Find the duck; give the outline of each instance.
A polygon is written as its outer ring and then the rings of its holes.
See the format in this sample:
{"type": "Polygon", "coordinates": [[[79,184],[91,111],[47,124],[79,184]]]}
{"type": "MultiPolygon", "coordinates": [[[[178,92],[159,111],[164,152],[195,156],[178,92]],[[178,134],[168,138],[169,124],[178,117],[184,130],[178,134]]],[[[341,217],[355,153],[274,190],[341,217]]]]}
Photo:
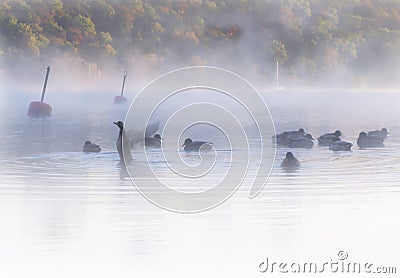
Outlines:
{"type": "Polygon", "coordinates": [[[305,137],[306,134],[303,128],[298,129],[300,130],[294,131],[285,131],[282,133],[274,135],[271,138],[273,143],[276,143],[277,145],[288,146],[291,139],[294,139],[300,137],[305,137]]]}
{"type": "Polygon", "coordinates": [[[361,132],[357,140],[357,145],[361,148],[369,148],[384,147],[384,145],[383,143],[385,139],[379,136],[371,135],[369,135],[365,132],[361,132]]]}
{"type": "Polygon", "coordinates": [[[353,144],[351,143],[340,140],[338,140],[329,145],[329,150],[334,151],[350,151],[353,144]]]}
{"type": "Polygon", "coordinates": [[[208,150],[212,149],[213,145],[212,143],[203,141],[193,141],[189,138],[187,138],[186,140],[185,138],[184,145],[183,143],[182,148],[183,146],[185,151],[199,151],[200,149],[204,150],[208,150]]]}
{"type": "MultiPolygon", "coordinates": [[[[146,144],[146,140],[155,136],[152,136],[156,133],[159,126],[159,122],[154,122],[150,124],[149,124],[143,129],[136,129],[126,130],[126,136],[129,140],[130,146],[131,149],[135,147],[137,145],[141,145],[146,144]]],[[[151,139],[149,140],[154,140],[152,139],[151,139]]]]}
{"type": "Polygon", "coordinates": [[[271,138],[273,143],[276,143],[278,145],[287,145],[287,138],[289,134],[286,131],[280,134],[273,135],[271,138]]]}
{"type": "Polygon", "coordinates": [[[306,134],[305,136],[299,137],[293,137],[288,139],[288,147],[295,148],[304,148],[308,149],[312,148],[314,143],[313,142],[314,139],[311,134],[306,134]]]}
{"type": "Polygon", "coordinates": [[[101,151],[101,149],[99,145],[92,143],[90,142],[92,141],[85,141],[84,145],[82,147],[82,151],[85,152],[89,153],[90,152],[96,152],[96,153],[101,151]]]}
{"type": "Polygon", "coordinates": [[[282,162],[281,163],[281,168],[290,168],[288,169],[298,168],[300,167],[300,163],[298,159],[294,157],[293,153],[292,152],[288,152],[287,151],[286,156],[282,162]]]}
{"type": "Polygon", "coordinates": [[[340,136],[343,134],[339,131],[341,130],[336,130],[335,132],[331,133],[324,134],[317,138],[319,145],[324,146],[330,146],[333,142],[338,141],[340,140],[340,136]]]}
{"type": "Polygon", "coordinates": [[[296,136],[305,136],[306,134],[303,128],[299,128],[299,130],[295,131],[287,131],[285,132],[289,135],[296,136]]]}
{"type": "Polygon", "coordinates": [[[148,147],[154,147],[159,148],[161,147],[161,143],[162,139],[160,135],[158,134],[153,135],[155,136],[149,137],[145,137],[145,146],[148,147]]]}
{"type": "Polygon", "coordinates": [[[370,131],[366,134],[369,136],[377,136],[383,138],[385,141],[387,138],[388,132],[386,128],[382,128],[381,130],[376,130],[370,131]]]}
{"type": "Polygon", "coordinates": [[[130,147],[129,140],[125,134],[124,125],[122,121],[117,121],[119,122],[112,122],[119,127],[119,134],[116,143],[117,150],[120,158],[121,163],[125,164],[129,164],[132,160],[132,156],[130,151],[130,147]]]}

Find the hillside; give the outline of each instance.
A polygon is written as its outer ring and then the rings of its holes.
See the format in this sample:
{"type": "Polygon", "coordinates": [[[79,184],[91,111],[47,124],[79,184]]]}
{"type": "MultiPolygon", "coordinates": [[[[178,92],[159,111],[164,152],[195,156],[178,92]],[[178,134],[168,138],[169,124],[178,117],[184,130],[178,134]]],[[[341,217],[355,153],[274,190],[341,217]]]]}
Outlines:
{"type": "Polygon", "coordinates": [[[120,0],[2,0],[0,4],[0,76],[6,78],[15,74],[23,74],[33,68],[65,59],[79,63],[94,73],[99,69],[140,68],[161,72],[178,67],[192,65],[215,65],[230,69],[246,76],[253,75],[265,82],[272,84],[276,60],[280,61],[282,74],[288,82],[309,83],[314,82],[321,83],[327,81],[358,85],[395,85],[400,66],[400,1],[378,0],[325,0],[321,1],[299,0],[266,0],[262,1],[238,0],[192,0],[160,1],[120,0]]]}

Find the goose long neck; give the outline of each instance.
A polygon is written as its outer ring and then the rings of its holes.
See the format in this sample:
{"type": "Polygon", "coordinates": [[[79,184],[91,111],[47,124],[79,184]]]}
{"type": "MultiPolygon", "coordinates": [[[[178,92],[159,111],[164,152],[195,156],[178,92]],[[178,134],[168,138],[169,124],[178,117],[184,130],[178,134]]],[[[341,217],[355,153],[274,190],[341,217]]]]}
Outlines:
{"type": "Polygon", "coordinates": [[[122,144],[125,148],[127,144],[127,138],[126,133],[124,129],[125,128],[121,128],[119,133],[119,137],[118,138],[121,143],[121,146],[122,144]]]}

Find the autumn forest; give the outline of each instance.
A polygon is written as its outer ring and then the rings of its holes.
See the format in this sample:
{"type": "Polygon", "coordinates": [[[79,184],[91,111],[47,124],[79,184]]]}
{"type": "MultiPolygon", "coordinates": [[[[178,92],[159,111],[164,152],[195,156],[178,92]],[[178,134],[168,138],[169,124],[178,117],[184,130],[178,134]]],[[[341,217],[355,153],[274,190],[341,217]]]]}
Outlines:
{"type": "Polygon", "coordinates": [[[279,61],[282,74],[288,82],[304,84],[327,82],[371,86],[396,85],[400,67],[400,1],[378,0],[324,0],[320,1],[304,0],[157,0],[1,0],[0,5],[0,79],[6,79],[16,73],[21,74],[36,67],[43,67],[47,64],[66,59],[95,71],[99,69],[113,70],[131,68],[160,72],[184,66],[197,65],[221,66],[247,76],[256,76],[258,80],[272,84],[275,71],[275,61],[279,61]]]}

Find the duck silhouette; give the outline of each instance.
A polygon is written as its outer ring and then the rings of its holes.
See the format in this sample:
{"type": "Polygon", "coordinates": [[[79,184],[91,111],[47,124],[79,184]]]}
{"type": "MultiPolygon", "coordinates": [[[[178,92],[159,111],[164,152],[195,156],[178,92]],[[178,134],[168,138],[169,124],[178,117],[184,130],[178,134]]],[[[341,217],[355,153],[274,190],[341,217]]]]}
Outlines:
{"type": "Polygon", "coordinates": [[[145,146],[148,147],[160,148],[161,147],[161,143],[162,139],[160,135],[158,134],[153,135],[155,136],[149,137],[145,137],[145,146]]]}
{"type": "Polygon", "coordinates": [[[96,144],[92,143],[90,142],[92,141],[85,141],[84,145],[82,147],[82,151],[85,152],[100,152],[101,150],[100,146],[96,144]]]}
{"type": "Polygon", "coordinates": [[[275,144],[280,145],[284,146],[288,144],[287,139],[287,138],[289,135],[289,133],[285,131],[285,132],[278,134],[272,136],[271,138],[273,143],[277,143],[275,144]]]}
{"type": "Polygon", "coordinates": [[[386,128],[381,128],[383,129],[379,130],[370,131],[366,134],[369,136],[377,136],[383,138],[385,141],[387,138],[388,132],[386,128]]]}
{"type": "Polygon", "coordinates": [[[286,155],[285,159],[281,162],[281,168],[285,168],[290,169],[298,168],[300,167],[300,163],[298,159],[294,157],[293,153],[291,152],[287,152],[286,155]]]}
{"type": "Polygon", "coordinates": [[[276,143],[277,145],[284,146],[289,146],[290,142],[300,137],[304,137],[307,135],[306,134],[303,128],[298,129],[300,130],[294,131],[285,131],[282,133],[274,135],[271,138],[273,143],[276,143]]]}
{"type": "Polygon", "coordinates": [[[125,134],[124,125],[122,121],[117,121],[119,122],[112,122],[119,127],[119,134],[116,143],[117,150],[120,158],[121,163],[126,164],[127,164],[131,163],[132,159],[130,148],[129,140],[125,134]]]}
{"type": "Polygon", "coordinates": [[[193,141],[189,138],[187,138],[182,146],[182,148],[183,146],[185,151],[199,151],[200,149],[205,150],[209,150],[213,147],[212,143],[203,141],[193,141]]]}
{"type": "Polygon", "coordinates": [[[126,130],[126,136],[129,140],[130,146],[132,149],[136,145],[146,144],[146,140],[149,141],[153,141],[154,136],[157,131],[159,126],[159,122],[156,122],[149,124],[143,129],[136,129],[126,130]]]}
{"type": "Polygon", "coordinates": [[[303,128],[299,128],[299,130],[295,131],[287,131],[285,132],[289,135],[296,136],[302,137],[300,136],[305,136],[306,134],[304,129],[303,128]]]}
{"type": "Polygon", "coordinates": [[[384,145],[383,143],[385,139],[379,136],[371,135],[367,135],[367,133],[365,132],[361,132],[357,140],[357,145],[361,148],[371,148],[384,147],[384,145]]]}
{"type": "Polygon", "coordinates": [[[350,151],[353,144],[351,143],[339,140],[340,141],[336,141],[329,145],[329,150],[336,151],[350,151]]]}
{"type": "Polygon", "coordinates": [[[334,131],[336,132],[324,134],[317,138],[319,145],[324,146],[330,146],[332,143],[340,140],[340,136],[343,134],[338,130],[334,131]]]}
{"type": "Polygon", "coordinates": [[[313,142],[312,140],[314,140],[310,133],[305,135],[306,136],[296,137],[289,137],[288,140],[288,146],[291,148],[304,148],[308,149],[312,148],[314,143],[313,142]]]}

